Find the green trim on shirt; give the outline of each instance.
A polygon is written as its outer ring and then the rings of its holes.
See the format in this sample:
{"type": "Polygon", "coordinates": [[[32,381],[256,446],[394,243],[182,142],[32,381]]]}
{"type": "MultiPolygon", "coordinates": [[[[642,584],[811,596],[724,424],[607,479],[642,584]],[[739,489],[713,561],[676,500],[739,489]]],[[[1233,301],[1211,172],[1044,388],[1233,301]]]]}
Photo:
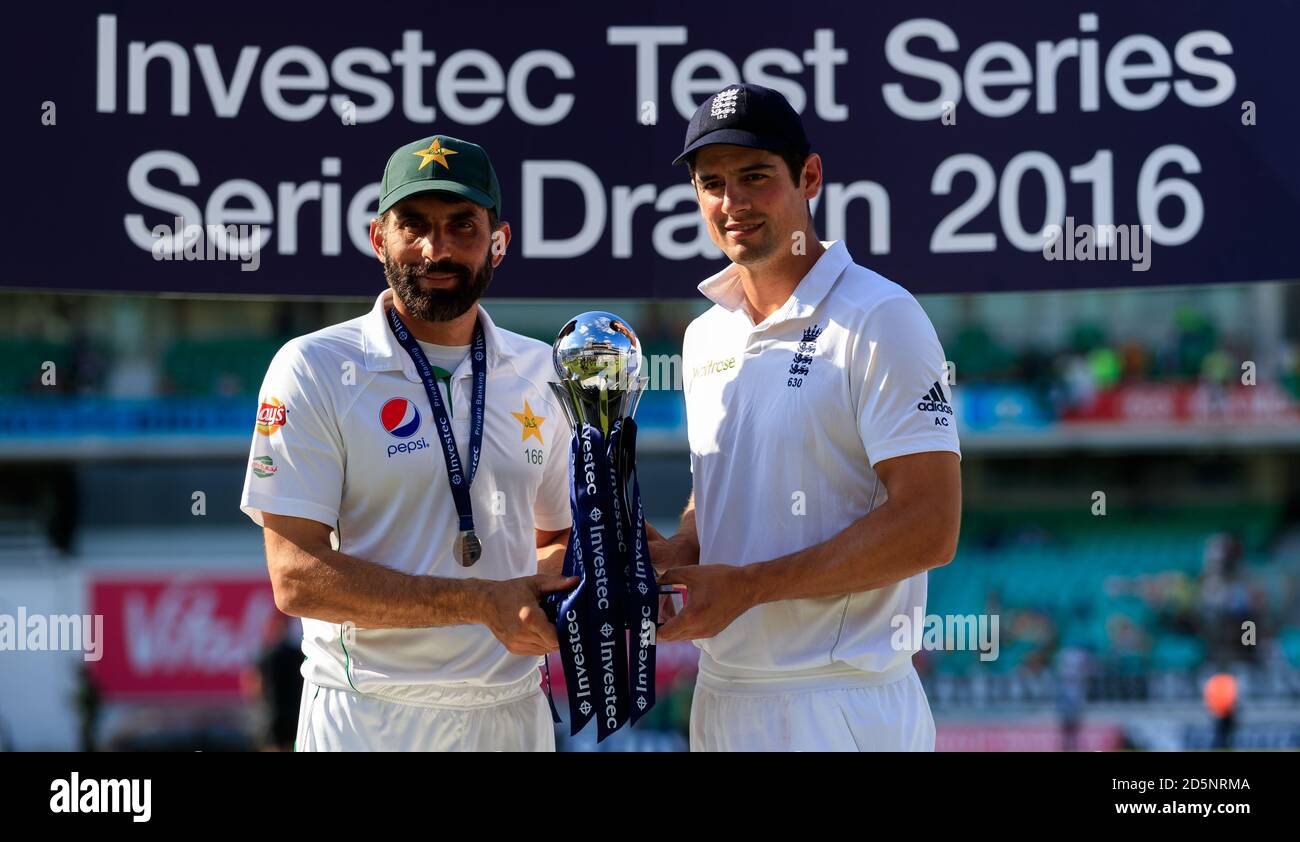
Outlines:
{"type": "Polygon", "coordinates": [[[454,415],[454,407],[452,406],[451,389],[451,382],[452,373],[441,367],[437,366],[432,366],[433,372],[436,380],[444,382],[446,389],[446,394],[448,405],[448,412],[449,416],[454,415]]]}
{"type": "Polygon", "coordinates": [[[350,657],[345,644],[344,640],[342,627],[340,625],[340,634],[339,641],[345,656],[345,676],[354,692],[359,692],[352,681],[350,673],[350,657]]]}

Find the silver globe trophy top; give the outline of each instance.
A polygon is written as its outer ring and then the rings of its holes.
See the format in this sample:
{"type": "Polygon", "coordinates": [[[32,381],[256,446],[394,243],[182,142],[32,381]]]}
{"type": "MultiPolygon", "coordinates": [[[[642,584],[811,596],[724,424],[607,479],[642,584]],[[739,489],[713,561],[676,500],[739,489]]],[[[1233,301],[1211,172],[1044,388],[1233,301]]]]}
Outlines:
{"type": "Polygon", "coordinates": [[[572,426],[590,423],[607,436],[617,420],[633,415],[647,379],[641,376],[642,356],[639,340],[626,321],[614,314],[603,311],[590,311],[574,317],[561,329],[553,344],[553,363],[560,382],[551,384],[572,426]]]}

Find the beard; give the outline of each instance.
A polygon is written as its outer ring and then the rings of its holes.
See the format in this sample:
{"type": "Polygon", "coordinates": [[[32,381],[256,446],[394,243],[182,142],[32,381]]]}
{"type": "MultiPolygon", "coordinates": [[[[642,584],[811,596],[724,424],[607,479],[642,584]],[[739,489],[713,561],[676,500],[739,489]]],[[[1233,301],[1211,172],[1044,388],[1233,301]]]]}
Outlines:
{"type": "Polygon", "coordinates": [[[425,261],[414,264],[400,264],[385,255],[384,270],[388,284],[411,316],[422,321],[439,322],[449,321],[463,315],[481,298],[491,281],[494,271],[490,250],[477,272],[464,265],[447,260],[433,262],[425,261]],[[432,273],[451,273],[457,276],[456,284],[447,289],[424,289],[420,283],[420,276],[432,273]]]}

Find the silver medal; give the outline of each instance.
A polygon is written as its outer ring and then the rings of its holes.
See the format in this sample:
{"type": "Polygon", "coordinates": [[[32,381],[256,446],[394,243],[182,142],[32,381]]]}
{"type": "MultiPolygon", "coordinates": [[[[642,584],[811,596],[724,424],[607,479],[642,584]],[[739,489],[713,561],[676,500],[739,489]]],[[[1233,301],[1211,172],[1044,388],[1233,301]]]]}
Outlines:
{"type": "Polygon", "coordinates": [[[482,545],[474,530],[459,533],[454,543],[454,553],[463,567],[469,567],[475,564],[480,558],[482,554],[482,545]]]}

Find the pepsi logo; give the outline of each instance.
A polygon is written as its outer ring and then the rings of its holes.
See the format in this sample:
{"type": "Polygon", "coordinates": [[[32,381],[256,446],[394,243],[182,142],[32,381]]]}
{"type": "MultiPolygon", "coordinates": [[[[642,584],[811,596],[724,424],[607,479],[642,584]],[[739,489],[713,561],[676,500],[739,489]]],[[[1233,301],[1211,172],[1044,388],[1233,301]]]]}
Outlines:
{"type": "Polygon", "coordinates": [[[387,401],[381,409],[381,422],[385,430],[391,435],[397,438],[408,438],[415,434],[421,424],[421,417],[419,411],[414,402],[405,398],[394,398],[387,401]]]}

